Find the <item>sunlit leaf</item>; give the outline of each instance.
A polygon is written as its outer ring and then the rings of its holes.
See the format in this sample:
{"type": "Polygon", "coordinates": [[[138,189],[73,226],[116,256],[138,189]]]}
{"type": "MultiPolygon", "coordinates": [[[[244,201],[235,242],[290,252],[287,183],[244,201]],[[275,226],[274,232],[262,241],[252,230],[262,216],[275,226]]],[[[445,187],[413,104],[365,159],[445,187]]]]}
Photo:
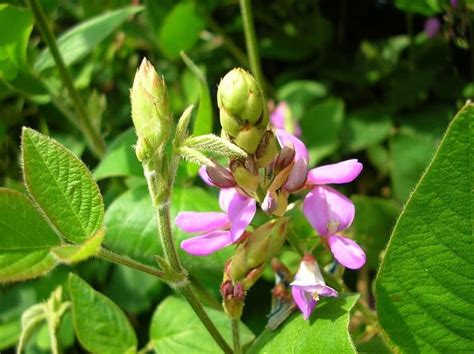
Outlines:
{"type": "Polygon", "coordinates": [[[467,104],[456,116],[449,127],[438,150],[407,203],[395,227],[376,282],[376,301],[380,322],[395,345],[405,352],[472,352],[474,340],[474,319],[472,291],[474,284],[472,257],[474,250],[472,239],[472,193],[474,182],[472,176],[474,104],[467,104]]]}

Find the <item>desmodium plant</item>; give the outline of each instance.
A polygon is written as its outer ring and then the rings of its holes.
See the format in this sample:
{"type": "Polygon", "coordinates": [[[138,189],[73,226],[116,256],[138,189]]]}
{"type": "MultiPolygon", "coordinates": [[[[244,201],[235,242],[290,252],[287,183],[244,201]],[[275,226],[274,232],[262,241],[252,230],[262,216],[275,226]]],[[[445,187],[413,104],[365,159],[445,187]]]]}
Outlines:
{"type": "MultiPolygon", "coordinates": [[[[154,1],[142,6],[129,6],[94,17],[56,40],[40,0],[27,0],[30,10],[0,4],[0,29],[5,21],[20,28],[18,38],[0,37],[0,83],[21,89],[23,81],[42,85],[28,100],[46,102],[63,113],[84,137],[88,153],[81,155],[71,144],[39,124],[38,130],[23,125],[18,159],[23,183],[0,188],[0,349],[16,346],[17,353],[61,352],[124,353],[326,353],[385,352],[422,353],[473,352],[474,346],[472,217],[474,106],[469,100],[451,120],[444,136],[431,136],[429,131],[418,136],[413,122],[392,124],[379,107],[354,112],[352,118],[343,122],[344,100],[332,97],[319,101],[309,110],[306,104],[326,95],[327,87],[311,80],[292,81],[276,93],[262,71],[250,0],[239,0],[247,56],[211,19],[207,19],[223,44],[242,64],[216,66],[220,80],[214,92],[204,70],[180,50],[191,36],[172,23],[185,24],[203,31],[200,16],[208,10],[192,2],[178,2],[170,11],[159,33],[161,49],[170,60],[182,57],[187,73],[198,107],[180,101],[171,80],[176,73],[166,60],[157,60],[159,72],[148,59],[127,62],[126,71],[138,66],[134,78],[126,78],[128,129],[109,145],[101,121],[104,97],[91,92],[86,103],[78,91],[84,77],[93,75],[87,68],[79,75],[70,67],[129,17],[144,10],[153,13],[154,1]],[[395,195],[408,197],[396,224],[400,203],[374,196],[368,180],[386,178],[389,169],[395,195]],[[34,21],[47,47],[38,57],[33,68],[26,68],[26,42],[34,21]],[[405,166],[412,159],[424,167],[423,161],[408,155],[428,141],[439,148],[427,151],[431,161],[415,187],[418,175],[405,166]],[[386,151],[405,151],[404,158],[391,161],[386,151]],[[213,102],[217,108],[218,127],[213,127],[213,102]],[[339,152],[336,137],[348,140],[339,152]],[[307,122],[313,115],[318,118],[317,129],[307,122]],[[85,165],[100,160],[93,172],[85,165]],[[47,78],[54,66],[60,76],[47,78]],[[404,181],[413,178],[414,190],[404,181]],[[125,168],[127,179],[117,178],[125,168]],[[56,91],[59,80],[65,89],[56,91]],[[387,240],[378,239],[385,232],[387,240]]],[[[413,99],[399,94],[416,76],[416,48],[425,41],[433,47],[440,33],[450,33],[459,19],[457,45],[466,47],[470,4],[465,1],[416,2],[394,1],[399,9],[408,11],[407,26],[413,31],[412,9],[430,17],[420,37],[396,38],[385,46],[363,43],[360,55],[369,57],[367,81],[388,77],[404,47],[408,51],[407,67],[401,66],[403,83],[391,83],[390,99],[408,111],[413,99]],[[444,10],[444,24],[435,16],[444,10]]],[[[273,49],[273,55],[303,55],[286,47],[273,49]]],[[[123,45],[124,39],[118,36],[114,45],[123,45]]],[[[261,46],[270,55],[267,39],[261,46]]],[[[289,32],[302,30],[284,25],[289,32]]],[[[318,31],[325,25],[319,18],[318,31]]]]}

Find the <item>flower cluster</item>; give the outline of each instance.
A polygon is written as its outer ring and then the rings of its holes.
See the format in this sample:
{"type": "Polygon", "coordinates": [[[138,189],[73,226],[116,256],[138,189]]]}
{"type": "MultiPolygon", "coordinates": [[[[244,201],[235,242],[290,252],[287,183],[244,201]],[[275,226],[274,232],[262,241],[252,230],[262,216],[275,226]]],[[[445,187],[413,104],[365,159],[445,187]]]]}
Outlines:
{"type": "MultiPolygon", "coordinates": [[[[224,300],[224,308],[231,317],[239,317],[242,311],[244,294],[260,276],[266,264],[278,254],[286,239],[287,224],[292,221],[285,217],[290,195],[307,191],[302,209],[306,218],[321,238],[322,243],[330,250],[337,261],[347,268],[356,269],[362,267],[366,260],[364,251],[352,240],[342,234],[354,220],[355,210],[352,201],[328,185],[352,182],[362,172],[362,164],[355,159],[308,169],[309,157],[308,149],[298,137],[301,133],[299,125],[291,119],[291,113],[285,103],[279,104],[269,118],[263,95],[251,75],[240,69],[235,69],[223,78],[218,90],[218,100],[223,136],[247,152],[247,159],[230,159],[227,167],[215,163],[200,168],[201,178],[208,184],[220,188],[219,202],[222,212],[200,212],[184,211],[177,214],[176,223],[181,230],[198,235],[182,242],[181,248],[192,255],[205,256],[233,244],[237,245],[234,255],[226,264],[221,290],[224,300]],[[257,206],[270,220],[257,227],[250,226],[257,211],[257,206]],[[273,127],[267,130],[269,121],[273,127]]],[[[291,284],[293,299],[307,319],[321,296],[337,296],[337,292],[325,284],[317,263],[309,253],[303,257],[300,268],[291,284]]]]}

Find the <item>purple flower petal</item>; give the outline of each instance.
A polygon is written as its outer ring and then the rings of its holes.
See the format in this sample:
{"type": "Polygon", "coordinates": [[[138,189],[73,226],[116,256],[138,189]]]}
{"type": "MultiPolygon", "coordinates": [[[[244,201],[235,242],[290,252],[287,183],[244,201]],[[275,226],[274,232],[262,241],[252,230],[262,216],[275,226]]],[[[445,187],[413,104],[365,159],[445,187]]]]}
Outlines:
{"type": "Polygon", "coordinates": [[[299,139],[295,136],[281,129],[276,129],[276,135],[279,143],[282,148],[286,145],[290,144],[294,146],[295,151],[296,155],[298,155],[305,159],[307,161],[309,161],[309,154],[307,149],[304,143],[299,139]]]}
{"type": "Polygon", "coordinates": [[[212,186],[216,186],[211,180],[207,172],[207,171],[206,167],[208,167],[204,165],[199,168],[199,174],[201,178],[207,185],[212,186]]]}
{"type": "Polygon", "coordinates": [[[235,188],[224,188],[220,190],[219,197],[219,203],[221,210],[227,213],[228,213],[229,206],[233,199],[238,198],[240,195],[235,188]]]}
{"type": "Polygon", "coordinates": [[[179,212],[177,216],[175,221],[177,226],[182,230],[186,232],[193,233],[199,233],[228,228],[230,224],[227,214],[219,212],[179,212]]]}
{"type": "Polygon", "coordinates": [[[364,265],[366,261],[366,257],[365,253],[359,245],[354,241],[348,238],[343,237],[339,235],[332,235],[328,237],[328,242],[332,253],[338,262],[344,266],[351,269],[359,269],[364,265]]]}
{"type": "Polygon", "coordinates": [[[331,187],[325,186],[315,186],[307,195],[304,200],[303,209],[305,215],[307,219],[316,231],[322,236],[326,236],[331,235],[339,231],[344,230],[350,226],[353,220],[355,213],[355,209],[353,203],[346,197],[331,187]]]}
{"type": "Polygon", "coordinates": [[[431,17],[426,20],[424,27],[424,31],[427,37],[429,38],[433,38],[438,35],[439,32],[441,28],[441,24],[440,20],[435,17],[431,17]]]}
{"type": "Polygon", "coordinates": [[[307,161],[299,156],[295,154],[295,162],[289,175],[283,187],[288,191],[291,192],[295,191],[301,188],[305,183],[307,176],[307,161]]]}
{"type": "Polygon", "coordinates": [[[337,184],[347,183],[352,181],[359,175],[362,170],[363,166],[357,159],[351,159],[334,164],[326,165],[315,168],[309,171],[307,180],[309,185],[337,184]]]}
{"type": "Polygon", "coordinates": [[[301,128],[297,121],[293,119],[289,119],[289,123],[294,126],[289,128],[293,128],[293,131],[288,131],[286,119],[287,115],[291,118],[291,112],[286,102],[282,101],[277,106],[272,112],[270,116],[270,122],[272,126],[278,129],[282,129],[287,131],[297,137],[301,136],[301,128]]]}
{"type": "Polygon", "coordinates": [[[231,225],[231,235],[234,242],[238,240],[251,222],[256,212],[256,202],[254,199],[241,195],[237,193],[230,203],[228,209],[228,215],[231,225]]]}
{"type": "Polygon", "coordinates": [[[197,256],[205,256],[217,251],[233,243],[231,236],[229,231],[217,230],[185,240],[181,242],[181,248],[188,253],[197,256]]]}
{"type": "Polygon", "coordinates": [[[312,294],[305,291],[296,286],[292,286],[292,295],[295,302],[298,307],[302,313],[305,320],[309,318],[317,303],[312,296],[312,294]]]}

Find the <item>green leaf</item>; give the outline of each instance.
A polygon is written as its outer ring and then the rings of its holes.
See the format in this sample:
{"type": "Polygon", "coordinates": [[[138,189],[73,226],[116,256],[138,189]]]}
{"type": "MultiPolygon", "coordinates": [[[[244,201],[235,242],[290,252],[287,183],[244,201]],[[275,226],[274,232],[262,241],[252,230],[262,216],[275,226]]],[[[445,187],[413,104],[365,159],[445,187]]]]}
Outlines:
{"type": "Polygon", "coordinates": [[[98,187],[84,163],[64,147],[55,141],[29,128],[24,128],[22,136],[22,152],[24,180],[30,194],[52,223],[66,239],[74,243],[79,243],[93,236],[101,230],[104,216],[104,208],[101,195],[98,187]]]}
{"type": "Polygon", "coordinates": [[[350,295],[340,294],[338,298],[322,299],[315,309],[310,319],[305,321],[300,312],[296,313],[274,332],[267,329],[260,335],[250,349],[249,354],[258,353],[262,354],[271,353],[310,353],[314,354],[321,353],[356,353],[348,329],[351,309],[357,300],[358,295],[350,295]]]}
{"type": "Polygon", "coordinates": [[[56,247],[51,250],[57,260],[68,265],[80,262],[86,260],[90,258],[98,253],[102,242],[104,237],[104,230],[101,231],[81,244],[79,245],[65,245],[56,247]]]}
{"type": "Polygon", "coordinates": [[[72,302],[72,308],[73,322],[77,337],[84,348],[90,352],[99,353],[123,353],[136,351],[137,343],[137,338],[127,318],[120,308],[108,298],[96,291],[82,279],[72,273],[69,278],[70,295],[72,302]]]}
{"type": "Polygon", "coordinates": [[[134,259],[151,264],[155,264],[153,256],[161,253],[161,246],[159,242],[156,221],[155,212],[152,206],[150,197],[146,186],[141,186],[130,190],[123,194],[114,201],[107,210],[105,217],[105,222],[107,230],[104,243],[110,249],[120,254],[125,254],[134,259]]]}
{"type": "Polygon", "coordinates": [[[473,165],[473,148],[472,144],[474,115],[474,104],[467,104],[454,118],[436,154],[407,203],[395,227],[376,282],[376,301],[380,322],[394,343],[404,352],[471,352],[474,347],[474,319],[472,291],[474,284],[474,275],[472,265],[472,254],[474,253],[472,213],[473,165]]]}
{"type": "Polygon", "coordinates": [[[133,146],[136,144],[137,138],[134,129],[131,128],[120,135],[111,143],[107,150],[106,154],[92,174],[96,180],[100,180],[106,178],[120,176],[134,176],[143,177],[143,170],[141,165],[137,159],[135,153],[133,146]]]}
{"type": "Polygon", "coordinates": [[[0,226],[0,283],[27,279],[35,277],[47,272],[55,266],[56,262],[54,258],[50,253],[50,249],[61,244],[60,239],[51,228],[47,222],[26,196],[19,192],[3,188],[0,188],[0,226]]]}
{"type": "Polygon", "coordinates": [[[159,32],[159,46],[168,57],[172,59],[178,58],[181,51],[186,51],[192,48],[199,38],[199,33],[205,28],[205,23],[196,10],[196,6],[192,3],[187,2],[176,4],[164,20],[159,32]]]}
{"type": "Polygon", "coordinates": [[[0,324],[0,350],[6,349],[14,345],[18,341],[19,335],[21,329],[21,325],[19,320],[16,320],[0,324]]]}
{"type": "Polygon", "coordinates": [[[307,80],[298,80],[287,83],[278,89],[277,95],[278,101],[287,101],[291,108],[293,114],[296,119],[300,119],[308,106],[316,99],[326,96],[327,90],[325,86],[319,82],[307,80]]]}
{"type": "Polygon", "coordinates": [[[383,141],[387,138],[392,128],[392,119],[391,115],[380,108],[367,108],[351,113],[347,118],[347,124],[345,132],[346,134],[345,139],[348,150],[352,152],[356,152],[367,148],[383,141]]]}
{"type": "Polygon", "coordinates": [[[367,266],[374,271],[378,269],[380,254],[385,247],[387,243],[400,210],[400,205],[393,200],[357,195],[353,195],[351,198],[354,203],[357,215],[352,226],[355,240],[364,248],[367,256],[367,266]]]}
{"type": "Polygon", "coordinates": [[[3,33],[0,37],[0,78],[4,78],[11,81],[17,77],[19,70],[23,69],[27,66],[26,54],[28,41],[33,25],[33,17],[30,10],[24,10],[5,4],[0,4],[0,33],[3,33]]]}
{"type": "Polygon", "coordinates": [[[310,155],[310,165],[313,165],[320,161],[334,152],[340,144],[339,135],[342,127],[344,116],[344,102],[340,99],[334,98],[330,98],[322,102],[316,104],[306,111],[301,120],[301,126],[304,133],[303,138],[308,147],[310,155]]]}
{"type": "MultiPolygon", "coordinates": [[[[156,352],[161,353],[221,353],[221,351],[208,332],[191,308],[184,300],[170,296],[160,303],[153,315],[150,331],[150,337],[153,342],[156,352]]],[[[222,312],[214,309],[206,308],[207,313],[227,342],[232,344],[232,339],[231,322],[228,316],[222,312]]],[[[244,346],[250,343],[254,339],[254,335],[245,325],[240,323],[241,343],[244,346]]]]}
{"type": "MultiPolygon", "coordinates": [[[[130,6],[108,12],[83,22],[66,32],[58,38],[57,43],[60,52],[66,65],[70,65],[78,61],[95,49],[97,45],[112,33],[124,22],[132,15],[140,11],[144,8],[140,6],[130,6]]],[[[54,60],[48,48],[46,48],[35,61],[34,68],[40,72],[55,65],[54,60]]]]}
{"type": "Polygon", "coordinates": [[[431,16],[442,11],[439,1],[435,0],[395,0],[395,6],[399,9],[403,11],[419,14],[426,16],[431,16]]]}

